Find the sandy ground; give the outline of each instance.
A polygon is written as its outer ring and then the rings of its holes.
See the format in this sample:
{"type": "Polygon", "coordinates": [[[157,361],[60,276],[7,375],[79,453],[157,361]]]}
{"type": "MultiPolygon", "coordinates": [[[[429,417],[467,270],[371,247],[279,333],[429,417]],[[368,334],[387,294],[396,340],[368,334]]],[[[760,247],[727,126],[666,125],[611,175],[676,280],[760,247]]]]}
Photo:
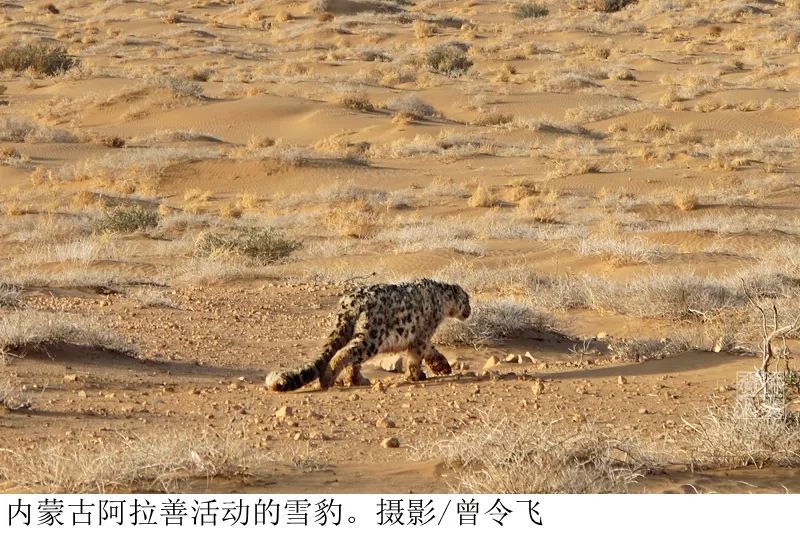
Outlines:
{"type": "MultiPolygon", "coordinates": [[[[507,2],[225,1],[96,2],[68,0],[52,4],[11,0],[0,4],[0,46],[30,41],[61,45],[80,64],[57,76],[7,69],[0,76],[8,104],[0,108],[0,287],[15,293],[5,306],[0,292],[0,338],[7,353],[0,375],[31,408],[0,411],[4,448],[19,458],[47,450],[89,450],[172,435],[221,434],[244,445],[260,466],[192,480],[182,490],[285,492],[444,492],[458,488],[460,468],[435,455],[436,445],[494,420],[538,421],[578,431],[588,426],[691,455],[694,422],[713,404],[729,407],[735,399],[737,372],[754,370],[758,314],[737,291],[744,277],[765,301],[777,299],[782,321],[799,312],[792,291],[798,278],[800,113],[797,4],[642,0],[616,13],[597,12],[590,2],[540,2],[550,10],[545,16],[521,19],[507,2]],[[439,348],[458,366],[455,374],[413,384],[372,364],[365,373],[377,386],[271,393],[262,386],[268,371],[295,367],[317,355],[333,322],[336,302],[354,284],[434,276],[465,286],[478,307],[509,301],[548,320],[548,325],[439,348]],[[207,233],[232,234],[245,228],[270,228],[301,246],[267,263],[224,253],[202,255],[197,244],[207,233]],[[52,316],[113,336],[115,342],[137,346],[125,354],[69,336],[13,345],[10,324],[52,324],[52,316]],[[107,230],[108,212],[133,205],[158,218],[134,229],[107,230]],[[469,63],[464,72],[439,72],[429,61],[432,48],[452,43],[469,63]],[[654,342],[649,352],[631,355],[627,342],[654,342]],[[398,449],[380,446],[389,436],[399,439],[398,449]],[[505,363],[509,353],[533,357],[505,363]],[[502,362],[484,372],[491,355],[502,362]]],[[[728,465],[700,472],[672,466],[628,486],[630,492],[796,492],[795,470],[769,464],[737,469],[728,465]]],[[[0,478],[4,490],[41,490],[49,467],[36,463],[28,479],[0,478]]],[[[154,490],[160,485],[140,480],[107,485],[102,490],[154,490]]]]}

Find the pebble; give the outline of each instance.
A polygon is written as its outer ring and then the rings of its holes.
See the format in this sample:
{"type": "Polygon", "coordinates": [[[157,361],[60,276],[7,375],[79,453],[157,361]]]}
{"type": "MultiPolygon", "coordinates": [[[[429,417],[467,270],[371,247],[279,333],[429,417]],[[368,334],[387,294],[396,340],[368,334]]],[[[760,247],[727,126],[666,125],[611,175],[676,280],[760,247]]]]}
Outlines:
{"type": "Polygon", "coordinates": [[[285,418],[293,415],[293,409],[289,406],[283,406],[281,407],[275,411],[275,417],[278,418],[285,418]]]}
{"type": "Polygon", "coordinates": [[[492,355],[488,358],[483,367],[483,370],[487,370],[492,368],[496,366],[500,363],[500,361],[497,356],[492,355]]]}
{"type": "Polygon", "coordinates": [[[400,444],[399,440],[395,437],[390,437],[381,441],[381,447],[386,448],[398,448],[400,444]]]}
{"type": "Polygon", "coordinates": [[[376,423],[376,427],[381,428],[394,428],[396,427],[396,423],[392,420],[387,417],[386,417],[379,419],[376,423]]]}

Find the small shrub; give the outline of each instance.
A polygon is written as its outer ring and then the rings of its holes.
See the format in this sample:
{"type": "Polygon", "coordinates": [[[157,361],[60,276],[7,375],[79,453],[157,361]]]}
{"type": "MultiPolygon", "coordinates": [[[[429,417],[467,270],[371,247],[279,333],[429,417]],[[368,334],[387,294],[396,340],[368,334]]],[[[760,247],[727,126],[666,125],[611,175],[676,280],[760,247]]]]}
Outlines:
{"type": "Polygon", "coordinates": [[[4,381],[0,381],[0,406],[6,410],[11,411],[30,409],[32,405],[30,399],[23,395],[21,388],[17,383],[13,382],[9,377],[4,381]]]}
{"type": "Polygon", "coordinates": [[[338,96],[338,100],[340,104],[350,109],[363,112],[372,112],[375,108],[364,91],[353,89],[349,89],[341,92],[338,96]]]}
{"type": "Polygon", "coordinates": [[[591,235],[579,242],[577,246],[577,252],[582,255],[593,256],[599,256],[615,266],[651,263],[664,255],[661,248],[643,238],[612,235],[591,235]]]}
{"type": "Polygon", "coordinates": [[[527,3],[518,4],[514,7],[513,14],[514,18],[520,20],[530,18],[537,18],[547,16],[549,13],[549,9],[541,3],[537,2],[525,2],[527,3]]]}
{"type": "Polygon", "coordinates": [[[490,190],[482,185],[478,185],[468,200],[468,205],[471,207],[493,207],[498,205],[498,200],[490,190]]]}
{"type": "Polygon", "coordinates": [[[458,486],[452,487],[456,492],[509,494],[521,493],[622,493],[633,482],[658,466],[654,459],[642,452],[641,445],[631,437],[617,438],[604,434],[591,426],[575,431],[555,425],[530,421],[522,423],[503,417],[491,418],[487,412],[477,424],[451,438],[435,443],[423,455],[445,460],[451,466],[457,466],[460,473],[458,486]]]}
{"type": "Polygon", "coordinates": [[[93,443],[53,444],[21,452],[5,449],[0,469],[0,478],[11,481],[13,485],[32,492],[62,493],[71,492],[87,492],[104,493],[122,490],[129,491],[135,490],[172,492],[186,490],[192,480],[205,477],[242,475],[259,465],[268,456],[253,452],[239,427],[231,426],[218,431],[205,429],[202,433],[182,431],[162,432],[130,438],[125,437],[93,443]]]}
{"type": "Polygon", "coordinates": [[[697,433],[698,441],[693,452],[693,460],[703,466],[722,468],[738,468],[752,465],[761,468],[766,465],[797,467],[800,463],[800,426],[796,420],[777,417],[744,415],[734,406],[723,406],[713,405],[708,409],[708,414],[696,422],[686,422],[688,426],[697,433]]]}
{"type": "Polygon", "coordinates": [[[179,13],[175,12],[171,12],[164,15],[161,19],[164,23],[169,24],[177,24],[185,21],[179,13]]]}
{"type": "Polygon", "coordinates": [[[112,136],[108,137],[104,137],[100,139],[100,142],[107,147],[112,148],[123,148],[126,143],[125,139],[118,136],[112,136]]]}
{"type": "Polygon", "coordinates": [[[414,120],[436,117],[438,114],[433,106],[426,103],[417,97],[412,95],[408,95],[403,97],[395,99],[387,103],[386,107],[390,110],[414,120]]]}
{"type": "Polygon", "coordinates": [[[130,233],[143,230],[157,226],[159,222],[160,217],[157,211],[136,205],[137,206],[121,206],[107,212],[97,223],[97,229],[102,232],[123,233],[130,233]]]}
{"type": "Polygon", "coordinates": [[[468,57],[463,45],[452,43],[447,44],[437,45],[429,50],[426,57],[426,62],[429,68],[433,71],[447,76],[456,77],[465,73],[474,63],[468,57]]]}
{"type": "Polygon", "coordinates": [[[286,239],[271,229],[246,228],[238,230],[235,234],[223,234],[211,232],[204,232],[198,238],[195,245],[195,253],[200,256],[213,258],[228,257],[245,257],[263,264],[271,263],[288,256],[301,246],[299,242],[286,239]]]}
{"type": "Polygon", "coordinates": [[[374,235],[378,224],[378,217],[369,203],[364,200],[356,200],[343,204],[331,206],[330,211],[326,214],[325,221],[326,225],[335,231],[340,235],[361,239],[365,239],[374,235]]]}
{"type": "Polygon", "coordinates": [[[673,202],[676,207],[683,211],[687,211],[694,210],[698,204],[698,200],[697,196],[691,193],[679,193],[674,197],[673,202]]]}
{"type": "Polygon", "coordinates": [[[177,308],[176,303],[167,297],[166,297],[164,292],[156,289],[148,288],[140,288],[133,291],[128,296],[137,303],[142,308],[177,308]]]}
{"type": "Polygon", "coordinates": [[[148,81],[152,86],[164,88],[168,90],[176,97],[185,97],[199,99],[204,97],[203,88],[197,83],[178,77],[167,75],[163,75],[148,81]]]}
{"type": "Polygon", "coordinates": [[[20,295],[20,290],[15,287],[0,283],[0,308],[7,307],[15,307],[18,303],[20,295]]]}
{"type": "Polygon", "coordinates": [[[596,11],[608,13],[617,12],[630,5],[637,2],[637,0],[590,0],[581,2],[580,8],[587,8],[596,11]]]}
{"type": "Polygon", "coordinates": [[[666,340],[648,339],[639,340],[635,339],[623,339],[610,345],[611,351],[623,361],[629,361],[640,362],[651,359],[662,359],[677,351],[679,351],[681,347],[666,340]]]}
{"type": "Polygon", "coordinates": [[[20,72],[30,69],[41,74],[51,76],[64,73],[78,64],[78,61],[69,56],[64,47],[45,44],[28,44],[10,45],[0,50],[0,70],[12,70],[20,72]]]}
{"type": "Polygon", "coordinates": [[[552,317],[548,314],[535,309],[525,302],[510,298],[500,298],[475,302],[473,312],[467,321],[446,321],[438,330],[436,334],[436,341],[448,345],[479,345],[505,338],[511,338],[554,331],[554,323],[552,317]]]}
{"type": "Polygon", "coordinates": [[[39,311],[14,311],[0,315],[0,354],[11,354],[24,355],[26,350],[50,346],[61,343],[135,355],[137,349],[119,336],[93,321],[87,320],[78,315],[67,313],[55,313],[39,311]]]}

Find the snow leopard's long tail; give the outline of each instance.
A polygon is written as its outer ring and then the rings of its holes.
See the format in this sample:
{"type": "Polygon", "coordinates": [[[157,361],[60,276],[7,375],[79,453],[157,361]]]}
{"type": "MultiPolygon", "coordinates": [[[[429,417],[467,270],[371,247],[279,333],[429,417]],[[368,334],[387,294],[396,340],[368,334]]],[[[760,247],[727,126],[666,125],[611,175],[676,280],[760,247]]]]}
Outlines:
{"type": "Polygon", "coordinates": [[[294,371],[289,371],[273,372],[268,375],[265,382],[266,386],[270,390],[280,392],[285,392],[295,390],[313,381],[319,377],[328,365],[328,361],[323,357],[321,357],[316,360],[294,371]]]}
{"type": "Polygon", "coordinates": [[[320,357],[296,370],[290,371],[271,372],[266,378],[265,385],[270,391],[285,392],[295,390],[317,379],[328,369],[330,361],[336,353],[348,343],[353,336],[357,318],[348,313],[342,313],[339,317],[335,328],[328,338],[320,357]]]}

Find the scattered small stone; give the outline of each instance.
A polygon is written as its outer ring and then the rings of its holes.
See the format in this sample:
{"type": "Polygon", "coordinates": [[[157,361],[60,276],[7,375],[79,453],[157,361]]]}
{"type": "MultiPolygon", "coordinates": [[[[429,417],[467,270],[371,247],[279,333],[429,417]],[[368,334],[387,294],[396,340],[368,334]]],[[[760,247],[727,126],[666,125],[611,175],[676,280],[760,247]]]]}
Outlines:
{"type": "Polygon", "coordinates": [[[505,361],[507,363],[517,363],[519,360],[519,356],[516,354],[510,354],[506,356],[505,361]]]}
{"type": "Polygon", "coordinates": [[[360,400],[360,396],[356,393],[352,393],[349,398],[351,401],[355,401],[360,400]]]}
{"type": "Polygon", "coordinates": [[[385,439],[381,441],[381,447],[386,448],[398,448],[400,444],[398,439],[395,437],[391,437],[385,439]]]}
{"type": "Polygon", "coordinates": [[[531,391],[536,395],[543,394],[545,390],[544,382],[540,381],[535,381],[531,386],[531,391]]]}
{"type": "Polygon", "coordinates": [[[530,361],[530,363],[534,364],[538,362],[530,353],[531,352],[527,352],[520,358],[522,358],[526,359],[530,361]]]}
{"type": "Polygon", "coordinates": [[[499,358],[493,355],[488,358],[483,367],[484,371],[492,368],[498,365],[500,362],[499,358]]]}
{"type": "Polygon", "coordinates": [[[638,410],[638,414],[650,414],[650,412],[645,408],[641,408],[638,410]]]}
{"type": "Polygon", "coordinates": [[[376,380],[373,385],[372,388],[373,391],[384,393],[386,392],[386,388],[385,384],[381,381],[380,380],[376,380]]]}
{"type": "Polygon", "coordinates": [[[398,373],[402,373],[404,368],[404,361],[402,356],[398,355],[387,357],[382,358],[379,364],[381,369],[390,372],[398,373]]]}
{"type": "Polygon", "coordinates": [[[281,407],[275,411],[275,417],[280,419],[292,416],[293,412],[293,409],[289,406],[283,406],[281,407]]]}
{"type": "Polygon", "coordinates": [[[627,379],[623,376],[619,376],[617,380],[618,385],[623,385],[627,384],[627,379]]]}
{"type": "Polygon", "coordinates": [[[596,338],[597,340],[601,340],[605,339],[609,337],[608,333],[604,331],[600,331],[602,332],[597,333],[596,338]]]}
{"type": "Polygon", "coordinates": [[[79,390],[77,394],[79,398],[85,399],[86,397],[87,399],[87,394],[85,390],[79,390]]]}
{"type": "Polygon", "coordinates": [[[396,427],[396,423],[392,420],[387,417],[386,417],[379,419],[376,423],[376,427],[381,428],[394,428],[396,427]]]}
{"type": "Polygon", "coordinates": [[[69,382],[75,382],[79,379],[78,378],[77,374],[65,374],[63,378],[64,383],[69,382]]]}

